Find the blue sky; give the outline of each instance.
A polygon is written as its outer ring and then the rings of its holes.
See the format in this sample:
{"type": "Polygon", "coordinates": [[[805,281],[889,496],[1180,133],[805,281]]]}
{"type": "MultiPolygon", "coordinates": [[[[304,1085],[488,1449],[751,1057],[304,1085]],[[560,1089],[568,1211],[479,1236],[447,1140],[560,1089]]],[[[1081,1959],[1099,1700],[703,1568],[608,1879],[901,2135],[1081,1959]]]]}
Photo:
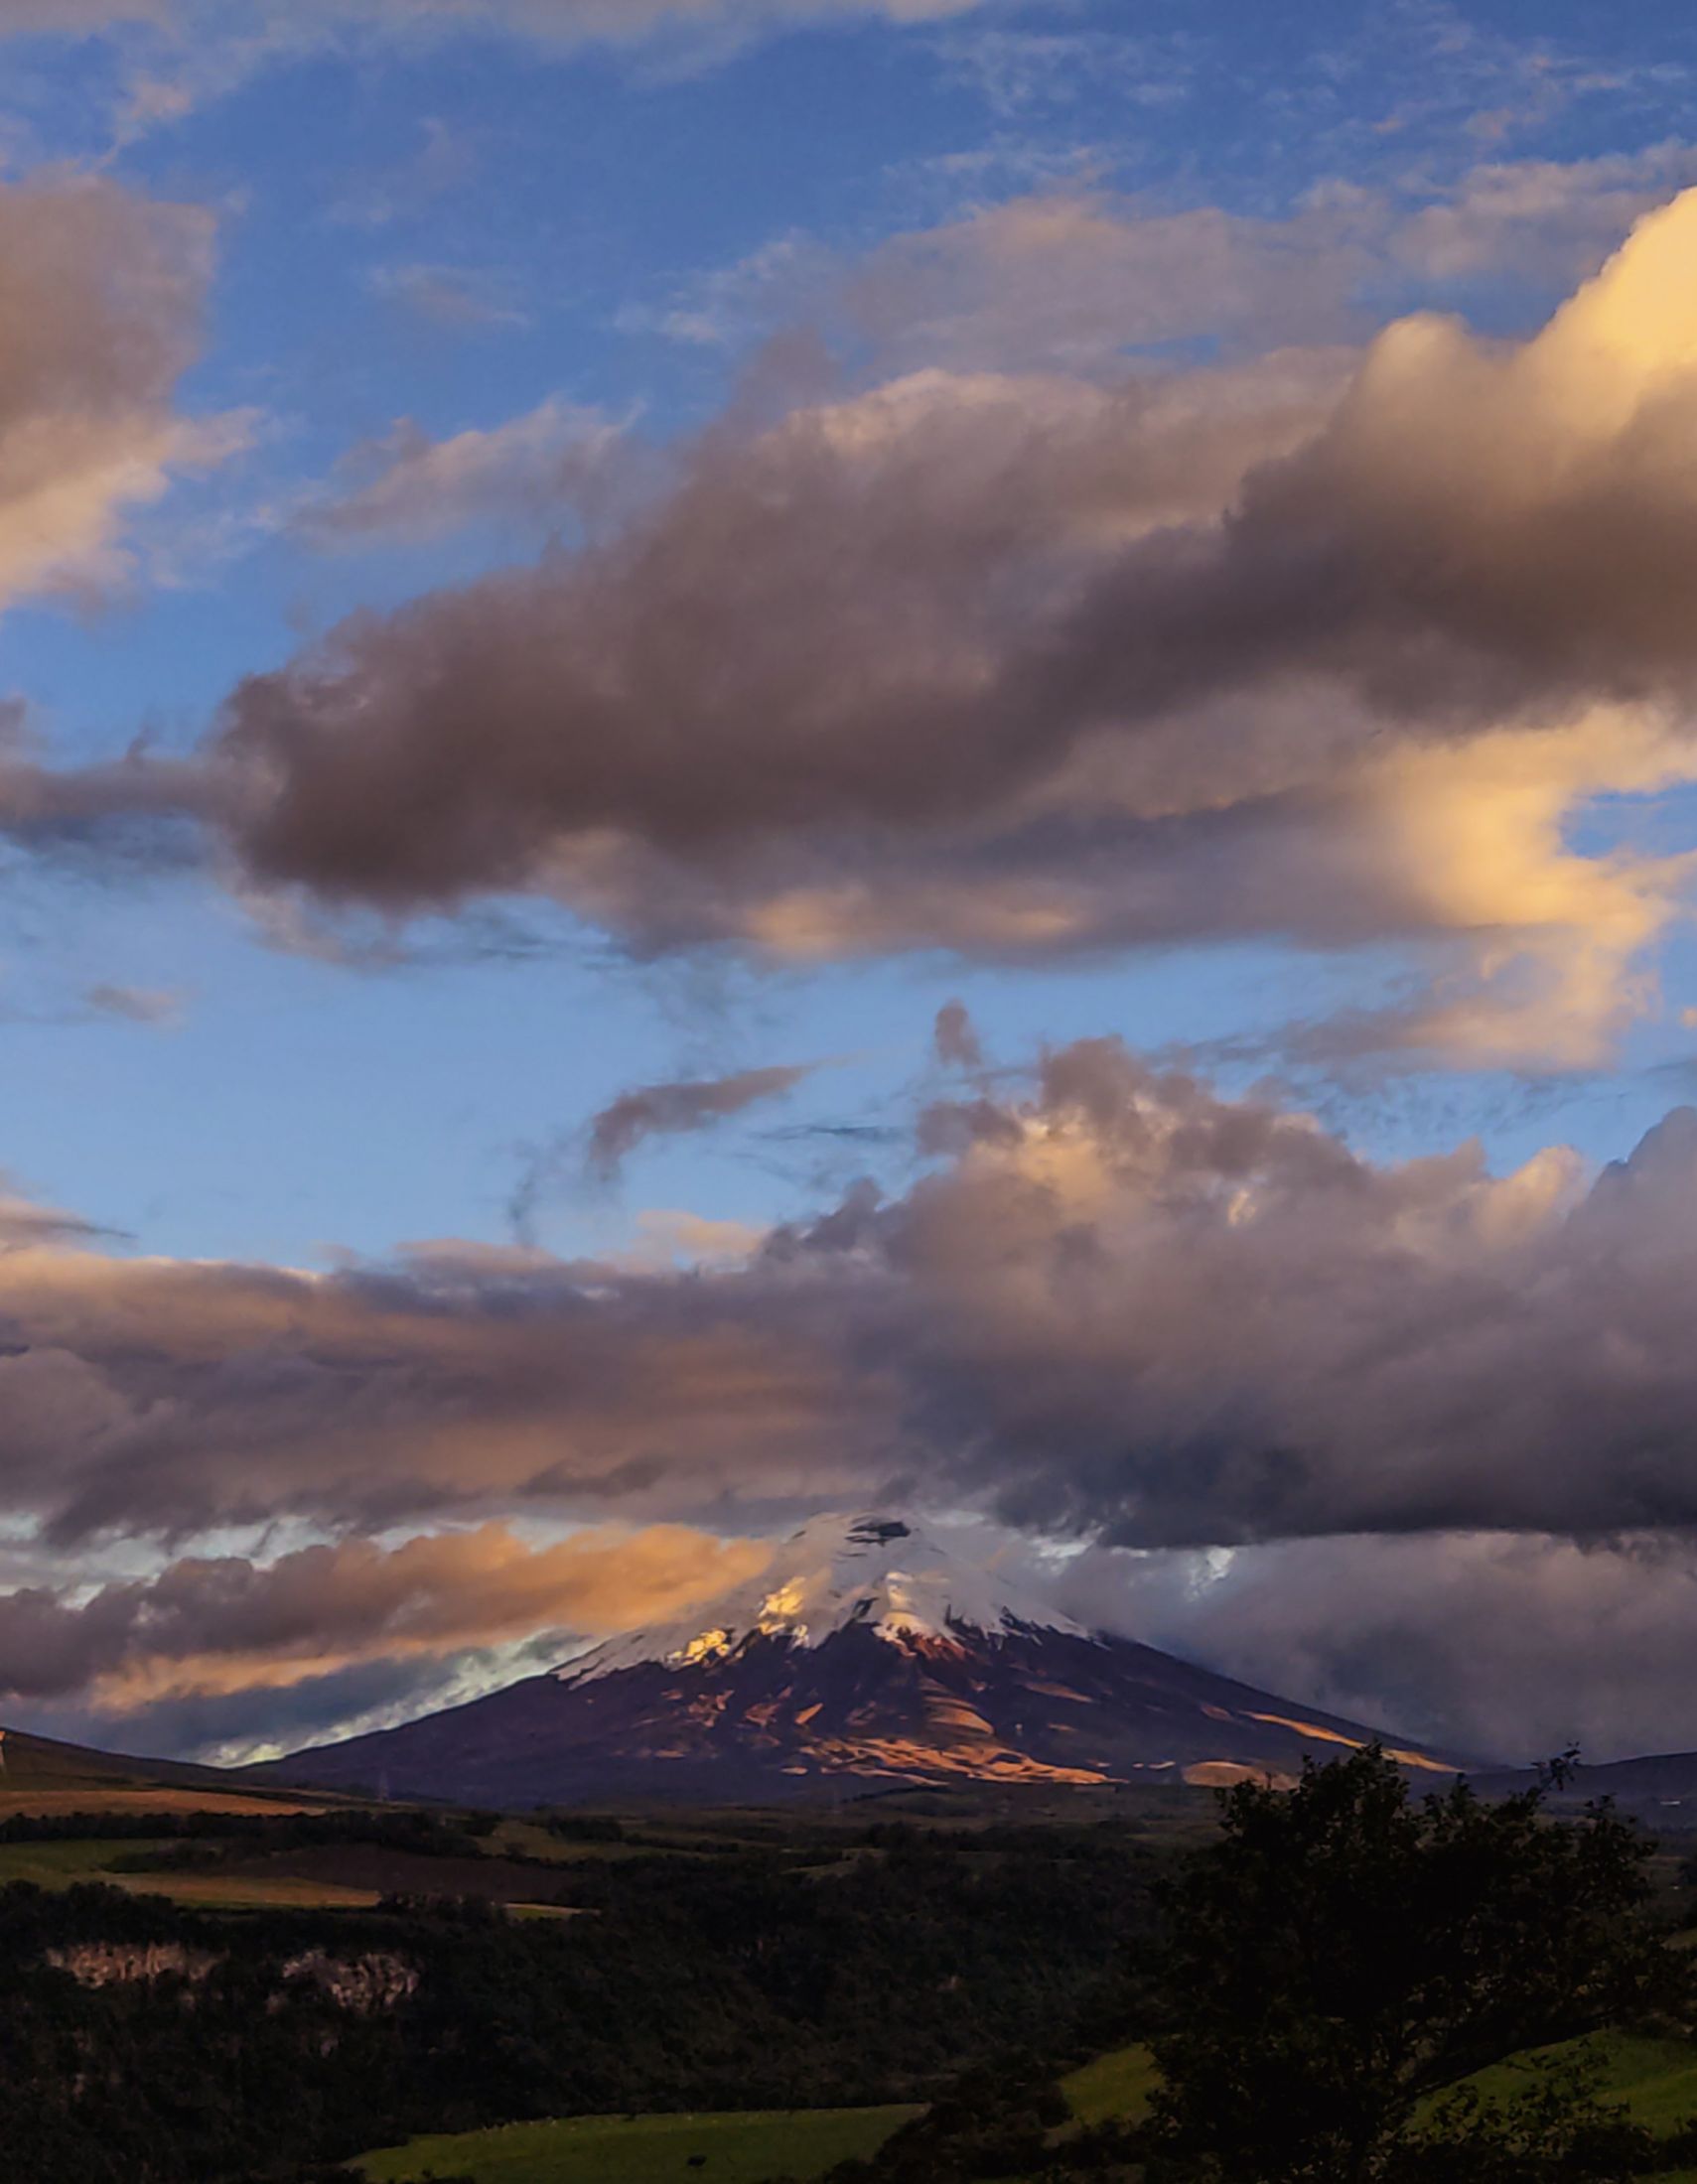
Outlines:
{"type": "MultiPolygon", "coordinates": [[[[915,1115],[953,1100],[1004,1116],[1003,1133],[1052,1128],[1044,1052],[1109,1038],[1313,1128],[1376,1178],[1482,1140],[1489,1176],[1577,1150],[1575,1191],[1690,1095],[1697,1003],[1687,873],[1697,772],[1685,759],[1682,667],[1562,652],[1557,609],[1538,622],[1505,576],[1503,625],[1482,637],[1452,601],[1418,642],[1470,651],[1436,728],[1383,693],[1419,652],[1336,653],[1221,681],[1166,718],[1159,790],[1134,738],[1086,792],[1009,732],[1014,807],[916,766],[912,807],[872,764],[880,708],[831,729],[863,669],[996,691],[1000,634],[1124,537],[1208,541],[1332,443],[1339,408],[1389,322],[1436,311],[1472,329],[1459,406],[1619,248],[1635,221],[1697,180],[1688,141],[1697,25],[1670,7],[1052,0],[1052,4],[646,7],[589,0],[322,0],[276,13],[194,0],[136,21],[91,0],[80,31],[0,0],[0,188],[25,253],[48,203],[93,205],[120,240],[63,290],[92,330],[72,369],[108,374],[141,482],[74,484],[104,497],[88,534],[7,498],[7,338],[0,326],[0,687],[47,778],[79,815],[64,831],[11,817],[0,751],[0,1027],[10,1049],[1,1162],[18,1203],[88,1223],[77,1263],[227,1264],[260,1289],[278,1271],[396,1280],[403,1246],[504,1253],[709,1285],[776,1224],[806,1227],[871,1176],[888,1205],[922,1207],[924,1178],[979,1155],[915,1115]],[[547,691],[556,630],[593,654],[602,628],[639,631],[605,687],[638,682],[669,625],[641,618],[640,584],[727,480],[815,547],[805,497],[855,434],[913,429],[911,538],[900,462],[829,503],[873,543],[824,557],[816,593],[767,613],[732,544],[699,593],[708,626],[686,687],[730,694],[653,728],[590,728],[547,691]],[[432,673],[461,603],[519,634],[442,730],[471,809],[523,855],[478,846],[398,899],[371,868],[326,879],[341,814],[363,798],[373,834],[434,854],[420,821],[432,673]],[[1133,432],[1204,434],[1136,518],[1096,506],[1074,533],[1027,541],[1016,517],[1077,443],[1065,492],[1086,503],[1133,432]],[[173,265],[135,307],[176,360],[148,384],[101,315],[139,261],[121,239],[168,206],[173,265]],[[340,752],[396,723],[389,769],[338,783],[314,737],[326,660],[353,661],[340,752]],[[640,1125],[614,1174],[586,1164],[587,1132],[627,1094],[685,1087],[666,1123],[640,1125]],[[108,760],[190,784],[164,833],[150,788],[130,814],[136,833],[89,821],[108,760]],[[1046,910],[1070,887],[1067,937],[1036,947],[977,939],[1003,883],[1046,910]],[[888,586],[797,697],[788,629],[888,586]],[[590,751],[535,841],[526,830],[555,789],[544,738],[590,751]],[[778,782],[783,826],[699,814],[722,791],[746,807],[778,782]],[[784,770],[816,731],[840,809],[784,770]],[[225,732],[244,702],[271,707],[276,741],[254,748],[225,732]],[[800,949],[764,944],[802,899],[826,937],[800,949]],[[979,1058],[939,1048],[945,1004],[965,1005],[979,1058]],[[279,850],[266,830],[298,787],[307,817],[279,850]],[[798,1072],[788,1090],[744,1098],[746,1073],[798,1072]],[[1307,770],[1279,771],[1300,715],[1307,770]]],[[[748,1487],[615,1495],[505,1470],[485,1492],[252,1488],[79,1529],[30,1490],[17,1498],[20,1581],[46,1571],[63,1605],[211,1544],[264,1568],[267,1553],[430,1523],[508,1522],[535,1539],[587,1523],[661,1522],[757,1531],[843,1491],[843,1476],[920,1476],[936,1499],[1097,1545],[1189,1553],[1211,1542],[999,1471],[992,1488],[955,1444],[953,1399],[917,1399],[873,1459],[815,1421],[748,1487]]],[[[1403,484],[1391,444],[1317,473],[1321,516],[1370,471],[1361,528],[1333,585],[1403,484]]],[[[125,1400],[155,1424],[220,1397],[195,1339],[125,1400]]],[[[1455,1499],[1456,1524],[1573,1536],[1563,1513],[1455,1499]]],[[[19,1338],[122,1379],[124,1343],[19,1338]]],[[[179,1743],[264,1740],[260,1702],[179,1743]]],[[[1456,1727],[1436,1668],[1424,1732],[1456,1727]]],[[[69,425],[48,396],[14,444],[69,425]]],[[[1296,519],[1258,584],[1313,540],[1296,519]]],[[[1364,1534],[1433,1524],[1357,1510],[1364,1534]]],[[[646,1421],[617,1446],[670,1449],[646,1421]]],[[[1221,1510],[1218,1540],[1242,1543],[1241,1512],[1221,1510]]]]}

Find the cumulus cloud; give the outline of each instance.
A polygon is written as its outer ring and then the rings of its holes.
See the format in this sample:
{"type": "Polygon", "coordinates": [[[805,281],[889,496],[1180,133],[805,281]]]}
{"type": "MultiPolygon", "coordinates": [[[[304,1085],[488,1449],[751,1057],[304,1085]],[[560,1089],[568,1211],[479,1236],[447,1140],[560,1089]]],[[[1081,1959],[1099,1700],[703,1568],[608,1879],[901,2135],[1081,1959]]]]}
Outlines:
{"type": "Polygon", "coordinates": [[[1490,344],[1432,315],[1399,321],[1375,341],[1340,395],[1340,357],[1304,351],[1100,385],[1058,375],[919,371],[862,394],[810,405],[752,435],[716,429],[683,458],[678,481],[608,539],[343,626],[309,654],[236,690],[205,763],[250,883],[400,917],[517,888],[548,892],[642,950],[715,941],[797,959],[933,946],[1004,959],[1270,931],[1324,947],[1384,939],[1443,942],[1439,991],[1378,1043],[1514,1065],[1593,1063],[1647,992],[1632,979],[1686,885],[1674,861],[1575,850],[1571,817],[1604,793],[1650,795],[1697,772],[1682,707],[1697,665],[1681,585],[1697,522],[1680,450],[1696,411],[1697,195],[1666,207],[1529,342],[1490,344]]]}
{"type": "Polygon", "coordinates": [[[237,799],[239,844],[256,875],[401,910],[498,885],[547,887],[652,943],[719,934],[797,953],[850,947],[884,891],[865,864],[891,838],[889,935],[937,923],[952,891],[942,871],[927,915],[925,867],[947,860],[951,817],[966,856],[987,799],[1011,833],[1009,804],[1051,775],[1076,738],[1062,715],[1048,732],[1002,696],[1014,649],[1034,649],[1104,545],[1227,500],[1248,462],[1314,425],[1313,378],[1299,367],[1101,393],[1066,381],[967,380],[936,372],[793,416],[753,443],[710,435],[672,495],[614,541],[347,625],[314,657],[240,687],[218,750],[237,799]],[[348,768],[378,784],[405,777],[412,824],[360,824],[348,768]]]}
{"type": "Polygon", "coordinates": [[[1405,1163],[1375,1164],[1302,1113],[1215,1093],[1099,1040],[1050,1054],[1029,1097],[943,1102],[919,1123],[926,1165],[902,1197],[857,1184],[835,1204],[700,1264],[559,1261],[542,1252],[438,1247],[319,1276],[272,1267],[131,1261],[61,1236],[21,1239],[0,1261],[0,1403],[12,1510],[63,1542],[113,1531],[167,1535],[281,1516],[370,1528],[434,1511],[475,1515],[527,1504],[578,1518],[607,1512],[756,1531],[790,1511],[905,1495],[1045,1532],[1149,1548],[1477,1529],[1589,1537],[1697,1522],[1697,1382],[1682,1304],[1697,1274],[1697,1112],[1676,1109],[1632,1154],[1594,1177],[1561,1147],[1497,1177],[1475,1145],[1405,1163]]]}
{"type": "Polygon", "coordinates": [[[0,1595],[0,1692],[33,1700],[76,1695],[100,1712],[121,1714],[168,1700],[289,1687],[340,1674],[366,1660],[434,1659],[550,1630],[597,1636],[670,1616],[757,1573],[771,1550],[760,1542],[722,1540],[679,1526],[584,1533],[551,1545],[529,1545],[500,1524],[423,1536],[391,1546],[363,1538],[297,1550],[265,1565],[237,1556],[180,1559],[150,1577],[107,1583],[80,1595],[46,1587],[22,1587],[0,1595]]]}

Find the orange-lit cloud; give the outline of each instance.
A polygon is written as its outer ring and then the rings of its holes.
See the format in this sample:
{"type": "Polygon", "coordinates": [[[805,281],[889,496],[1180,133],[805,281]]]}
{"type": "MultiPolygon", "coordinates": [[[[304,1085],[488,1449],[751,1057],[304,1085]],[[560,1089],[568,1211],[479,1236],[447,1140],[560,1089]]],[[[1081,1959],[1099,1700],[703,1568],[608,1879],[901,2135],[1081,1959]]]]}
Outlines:
{"type": "Polygon", "coordinates": [[[721,1540],[680,1526],[584,1533],[551,1546],[531,1546],[493,1522],[473,1530],[420,1536],[393,1547],[358,1539],[299,1550],[266,1565],[237,1557],[182,1559],[147,1579],[106,1584],[81,1598],[33,1587],[0,1594],[0,1689],[16,1698],[79,1696],[103,1713],[123,1713],[168,1700],[286,1688],[334,1675],[362,1661],[434,1658],[553,1631],[600,1636],[671,1616],[758,1572],[770,1552],[763,1543],[721,1540]]]}

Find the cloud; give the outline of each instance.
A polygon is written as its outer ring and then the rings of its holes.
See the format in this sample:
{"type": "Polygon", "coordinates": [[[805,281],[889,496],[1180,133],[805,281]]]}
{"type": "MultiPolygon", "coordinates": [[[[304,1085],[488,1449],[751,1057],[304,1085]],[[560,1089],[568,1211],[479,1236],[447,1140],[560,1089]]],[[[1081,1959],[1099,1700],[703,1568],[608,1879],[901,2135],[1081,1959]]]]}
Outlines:
{"type": "Polygon", "coordinates": [[[890,372],[923,368],[1098,371],[1134,350],[1188,342],[1263,351],[1292,342],[1312,346],[1354,332],[1353,291],[1382,261],[1392,208],[1364,192],[1323,194],[1285,220],[1256,219],[1205,206],[1165,213],[1099,192],[1054,190],[973,207],[958,219],[889,239],[844,281],[842,305],[890,372]]]}
{"type": "Polygon", "coordinates": [[[944,1066],[966,1070],[982,1067],[983,1052],[980,1040],[969,1014],[963,1004],[956,1000],[944,1004],[937,1012],[933,1028],[933,1047],[936,1058],[944,1066]]]}
{"type": "Polygon", "coordinates": [[[529,1545],[500,1524],[426,1535],[391,1546],[363,1538],[299,1549],[265,1565],[237,1556],[180,1559],[149,1577],[103,1584],[82,1594],[25,1586],[0,1595],[0,1692],[13,1699],[78,1698],[99,1712],[118,1715],[171,1700],[293,1687],[374,1660],[438,1659],[550,1630],[600,1636],[674,1614],[757,1573],[771,1550],[760,1542],[722,1540],[681,1527],[584,1533],[549,1546],[529,1545]]]}
{"type": "Polygon", "coordinates": [[[358,445],[344,458],[327,492],[302,512],[295,529],[312,542],[325,548],[354,547],[390,540],[424,542],[477,522],[515,519],[553,527],[577,508],[591,512],[616,489],[614,473],[624,442],[623,428],[596,411],[554,398],[493,429],[469,429],[437,441],[410,420],[400,420],[385,436],[358,445]]]}
{"type": "Polygon", "coordinates": [[[101,982],[87,988],[82,999],[96,1014],[154,1027],[175,1028],[183,1020],[184,996],[176,990],[141,987],[111,982],[101,982]]]}
{"type": "Polygon", "coordinates": [[[18,701],[0,701],[0,836],[23,848],[71,862],[85,859],[100,872],[120,871],[129,863],[146,869],[196,861],[204,855],[201,822],[212,817],[213,795],[204,769],[193,760],[158,757],[140,742],[119,757],[73,771],[56,770],[45,762],[32,736],[27,709],[18,701]]]}
{"type": "Polygon", "coordinates": [[[163,30],[175,41],[225,35],[243,44],[289,48],[367,32],[417,40],[459,34],[501,34],[568,49],[588,43],[628,44],[665,32],[752,34],[846,19],[919,23],[967,14],[980,0],[287,0],[287,5],[253,7],[248,0],[0,0],[0,34],[81,37],[100,30],[163,30]]]}
{"type": "Polygon", "coordinates": [[[39,1204],[16,1188],[12,1178],[0,1169],[0,1254],[110,1240],[114,1233],[72,1214],[39,1204]]]}
{"type": "MultiPolygon", "coordinates": [[[[520,1246],[534,1246],[536,1216],[547,1193],[571,1172],[600,1185],[616,1181],[630,1156],[651,1136],[688,1134],[706,1130],[762,1102],[782,1097],[811,1075],[816,1065],[768,1065],[713,1079],[666,1081],[627,1090],[594,1116],[582,1131],[563,1133],[529,1151],[508,1202],[508,1217],[520,1246]]],[[[726,1257],[726,1239],[747,1241],[760,1234],[739,1224],[703,1223],[682,1212],[660,1216],[666,1234],[648,1237],[665,1254],[672,1249],[689,1250],[688,1234],[693,1232],[709,1256],[726,1257]]]]}
{"type": "MultiPolygon", "coordinates": [[[[119,57],[121,89],[111,120],[115,152],[229,95],[269,68],[329,54],[360,59],[383,49],[415,52],[461,40],[517,40],[541,55],[566,60],[587,50],[659,51],[674,65],[702,66],[726,59],[757,40],[807,29],[882,23],[900,27],[966,15],[989,0],[0,0],[0,36],[74,41],[104,37],[119,57]]],[[[456,162],[428,152],[412,171],[382,179],[344,207],[354,219],[381,225],[387,209],[453,179],[456,162]]]]}
{"type": "Polygon", "coordinates": [[[1471,296],[1487,281],[1491,315],[1527,322],[1597,270],[1636,221],[1697,179],[1697,148],[1672,141],[1638,153],[1565,162],[1529,160],[1468,165],[1451,178],[1409,173],[1371,185],[1334,181],[1312,189],[1280,216],[1250,215],[1203,204],[1173,206],[1090,183],[1087,152],[1040,164],[1016,194],[986,197],[986,158],[1008,163],[1013,154],[954,155],[920,167],[931,183],[972,190],[970,201],[937,223],[896,231],[850,262],[801,228],[783,231],[732,262],[688,275],[659,303],[629,304],[619,323],[692,344],[744,345],[798,324],[846,334],[869,375],[889,379],[919,371],[1070,374],[1108,382],[1140,355],[1145,362],[1262,355],[1280,346],[1360,341],[1391,311],[1434,296],[1471,296]]]}
{"type": "Polygon", "coordinates": [[[510,283],[491,269],[422,262],[374,267],[367,280],[372,293],[411,312],[433,324],[456,332],[492,328],[520,328],[530,325],[530,313],[518,302],[510,283]]]}
{"type": "MultiPolygon", "coordinates": [[[[1697,417],[1689,271],[1697,255],[1697,194],[1664,208],[1529,342],[1489,343],[1431,314],[1397,321],[1357,359],[1310,349],[1099,379],[930,367],[750,427],[729,419],[635,478],[607,437],[562,404],[434,443],[406,426],[353,457],[344,487],[304,519],[323,539],[420,533],[556,494],[611,498],[578,547],[347,623],[288,665],[237,687],[201,756],[55,775],[25,753],[0,767],[0,826],[44,847],[106,839],[178,856],[197,818],[226,847],[235,884],[277,929],[346,911],[395,922],[522,891],[551,896],[642,953],[715,944],[791,962],[931,948],[1002,961],[1270,934],[1318,948],[1403,943],[1426,981],[1408,1008],[1364,1014],[1321,1040],[1383,1057],[1521,1068],[1594,1066],[1653,1000],[1652,953],[1689,887],[1679,859],[1574,846],[1574,819],[1604,798],[1651,800],[1697,776],[1687,706],[1697,662],[1678,575],[1697,542],[1697,507],[1678,452],[1697,417]]],[[[1018,211],[1033,231],[1100,224],[1077,205],[1018,211]]]]}
{"type": "Polygon", "coordinates": [[[1382,1044],[1526,1066],[1596,1061],[1633,1007],[1633,971],[1672,913],[1685,880],[1669,861],[1574,850],[1571,816],[1604,793],[1653,795],[1694,772],[1681,710],[1697,664],[1679,574],[1697,543],[1697,506],[1677,452],[1697,417],[1697,369],[1689,355],[1697,195],[1664,209],[1530,342],[1494,345],[1431,315],[1400,321],[1375,341],[1340,397],[1337,356],[1279,352],[1245,365],[1142,374],[1124,383],[926,370],[747,434],[716,429],[685,457],[677,482],[608,539],[347,624],[309,654],[236,690],[208,762],[251,882],[398,916],[526,888],[550,894],[643,950],[719,941],[793,960],[927,947],[1002,959],[1268,932],[1327,947],[1389,939],[1444,941],[1443,991],[1382,1044]]]}
{"type": "Polygon", "coordinates": [[[1697,1632],[1697,1567],[1687,1539],[1647,1534],[1582,1545],[1569,1540],[1485,1533],[1414,1539],[1355,1538],[1253,1548],[1222,1557],[1084,1554],[1059,1583],[1059,1599],[1074,1614],[1179,1650],[1262,1686],[1486,1758],[1528,1765],[1577,1742],[1594,1762],[1697,1744],[1697,1713],[1687,1669],[1697,1632]]]}
{"type": "MultiPolygon", "coordinates": [[[[976,0],[291,0],[291,6],[310,21],[386,25],[399,30],[495,29],[572,43],[585,38],[622,39],[637,37],[669,21],[691,23],[738,15],[754,24],[859,15],[918,22],[967,13],[976,0]]],[[[78,34],[105,26],[217,20],[234,9],[217,4],[175,6],[171,0],[0,0],[0,28],[17,32],[78,34]]]]}
{"type": "Polygon", "coordinates": [[[152,203],[105,181],[72,178],[0,184],[0,605],[45,592],[87,596],[122,584],[129,572],[119,535],[125,515],[161,497],[175,473],[220,461],[232,446],[229,422],[194,423],[173,410],[175,384],[194,354],[212,238],[211,221],[196,209],[152,203]]]}
{"type": "Polygon", "coordinates": [[[367,1530],[433,1514],[475,1518],[526,1506],[582,1521],[600,1513],[758,1532],[793,1511],[901,1496],[1050,1534],[1148,1548],[1485,1530],[1586,1539],[1697,1523],[1697,1386],[1683,1303],[1697,1275],[1697,1112],[1676,1109],[1630,1156],[1595,1176],[1559,1146],[1497,1177],[1475,1145],[1405,1163],[1375,1164],[1306,1115],[1154,1070],[1111,1040],[1050,1053],[1028,1097],[945,1102],[919,1119],[919,1179],[893,1199],[860,1181],[817,1213],[698,1261],[560,1261],[543,1252],[438,1246],[329,1273],[119,1258],[90,1239],[21,1229],[0,1262],[0,1401],[13,1519],[66,1543],[106,1534],[171,1537],[280,1517],[367,1530]]]}
{"type": "Polygon", "coordinates": [[[1592,271],[1636,221],[1697,179],[1697,149],[1668,142],[1635,154],[1613,154],[1566,162],[1531,160],[1487,163],[1468,169],[1457,182],[1399,221],[1389,247],[1394,258],[1433,278],[1460,281],[1485,276],[1523,282],[1530,278],[1565,284],[1592,271]]]}
{"type": "Polygon", "coordinates": [[[1024,118],[1034,109],[1073,103],[1081,91],[1111,81],[1117,94],[1137,106],[1165,106],[1185,97],[1193,84],[1199,49],[1195,40],[1182,36],[1164,39],[1144,38],[1103,31],[969,29],[939,41],[941,56],[954,77],[972,86],[1001,120],[1024,118]]]}
{"type": "Polygon", "coordinates": [[[477,160],[472,141],[438,116],[424,116],[419,123],[421,141],[417,152],[406,160],[366,174],[352,184],[333,208],[332,217],[341,224],[376,229],[417,212],[438,198],[463,187],[476,170],[477,160]]]}
{"type": "Polygon", "coordinates": [[[881,896],[863,843],[886,835],[897,857],[928,833],[919,874],[893,870],[885,922],[935,923],[912,897],[955,832],[966,855],[985,802],[1005,808],[1063,756],[1065,718],[1044,734],[1000,688],[1104,543],[1228,498],[1247,462],[1313,427],[1313,383],[1302,370],[1104,393],[1069,385],[928,375],[797,415],[751,443],[710,435],[673,493],[614,540],[345,626],[321,652],[235,692],[218,751],[239,798],[238,841],[255,876],[401,910],[496,887],[543,887],[651,943],[742,935],[783,953],[851,947],[852,895],[881,896]],[[373,794],[405,777],[411,824],[362,825],[352,770],[373,794]]]}
{"type": "Polygon", "coordinates": [[[631,1154],[651,1135],[694,1133],[794,1089],[812,1073],[812,1065],[769,1065],[713,1079],[669,1081],[636,1088],[624,1093],[595,1116],[589,1126],[587,1160],[591,1171],[605,1179],[617,1173],[631,1154]]]}

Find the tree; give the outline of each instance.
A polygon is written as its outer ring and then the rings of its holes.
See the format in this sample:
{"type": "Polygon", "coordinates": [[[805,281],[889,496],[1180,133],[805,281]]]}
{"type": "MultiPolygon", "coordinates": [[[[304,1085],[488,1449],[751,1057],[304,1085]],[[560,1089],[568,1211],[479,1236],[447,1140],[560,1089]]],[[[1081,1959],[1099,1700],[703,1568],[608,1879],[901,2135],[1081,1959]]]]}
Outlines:
{"type": "Polygon", "coordinates": [[[1153,2045],[1166,2082],[1157,2099],[1154,2136],[1168,2149],[1236,2184],[1358,2184],[1390,2175],[1417,2106],[1426,2095],[1517,2050],[1643,2014],[1668,1998],[1674,1964],[1640,1916],[1649,1844],[1605,1805],[1570,1823],[1543,1817],[1543,1787],[1487,1804],[1463,1782],[1416,1805],[1402,1770],[1376,1745],[1306,1773],[1288,1795],[1245,1782],[1223,1795],[1219,1837],[1192,1853],[1164,1895],[1163,1973],[1170,2020],[1153,2045]]]}

